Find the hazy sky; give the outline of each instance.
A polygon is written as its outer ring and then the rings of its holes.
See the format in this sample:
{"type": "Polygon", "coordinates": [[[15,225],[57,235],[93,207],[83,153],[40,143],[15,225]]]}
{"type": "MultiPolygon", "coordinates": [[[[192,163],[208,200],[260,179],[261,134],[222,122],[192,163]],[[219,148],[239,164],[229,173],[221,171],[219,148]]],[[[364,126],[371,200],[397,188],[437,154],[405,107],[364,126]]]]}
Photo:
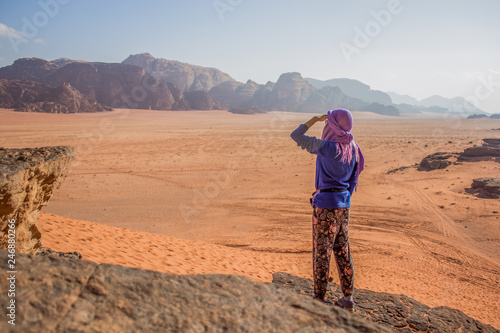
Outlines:
{"type": "Polygon", "coordinates": [[[447,97],[462,96],[475,100],[480,108],[489,112],[500,112],[500,0],[393,0],[377,1],[317,0],[172,0],[114,1],[78,0],[4,1],[0,3],[0,66],[10,65],[15,59],[23,57],[38,57],[50,60],[63,57],[91,61],[120,62],[131,54],[149,52],[154,56],[198,65],[218,68],[240,81],[251,79],[259,83],[277,80],[281,73],[295,71],[305,76],[324,80],[343,77],[358,79],[375,89],[407,94],[420,99],[436,94],[447,97]]]}

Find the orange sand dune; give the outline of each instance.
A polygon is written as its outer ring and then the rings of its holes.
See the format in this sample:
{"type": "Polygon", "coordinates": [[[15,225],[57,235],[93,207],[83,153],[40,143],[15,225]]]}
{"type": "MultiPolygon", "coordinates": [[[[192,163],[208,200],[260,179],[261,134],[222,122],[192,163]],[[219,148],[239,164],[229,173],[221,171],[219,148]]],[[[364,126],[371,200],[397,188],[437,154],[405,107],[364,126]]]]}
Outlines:
{"type": "Polygon", "coordinates": [[[43,231],[43,245],[55,251],[77,251],[81,253],[84,259],[98,263],[106,263],[176,274],[232,274],[248,276],[260,281],[272,281],[272,272],[286,271],[299,276],[301,271],[294,265],[287,262],[282,255],[273,255],[206,243],[198,241],[176,239],[172,237],[79,220],[62,217],[48,213],[41,213],[38,221],[43,231]]]}
{"type": "MultiPolygon", "coordinates": [[[[11,148],[53,145],[72,145],[76,156],[66,179],[40,217],[45,245],[58,251],[80,251],[86,259],[177,273],[221,273],[242,274],[264,281],[270,281],[272,272],[283,271],[303,277],[311,277],[311,210],[307,199],[314,188],[314,157],[297,147],[288,135],[296,126],[310,118],[310,114],[272,112],[254,116],[230,114],[224,111],[198,111],[172,112],[137,110],[117,110],[109,113],[64,115],[19,113],[0,109],[0,145],[11,148]]],[[[443,170],[420,172],[413,168],[388,174],[391,169],[413,165],[429,154],[440,151],[460,152],[487,137],[500,137],[500,120],[486,119],[467,120],[452,116],[426,115],[391,117],[355,112],[354,135],[363,151],[367,163],[351,208],[350,236],[355,266],[355,287],[406,295],[431,306],[450,306],[484,322],[500,328],[500,200],[479,199],[463,191],[478,177],[500,177],[500,164],[490,161],[454,164],[443,170]]],[[[315,125],[308,134],[317,136],[321,135],[321,126],[315,125]]]]}

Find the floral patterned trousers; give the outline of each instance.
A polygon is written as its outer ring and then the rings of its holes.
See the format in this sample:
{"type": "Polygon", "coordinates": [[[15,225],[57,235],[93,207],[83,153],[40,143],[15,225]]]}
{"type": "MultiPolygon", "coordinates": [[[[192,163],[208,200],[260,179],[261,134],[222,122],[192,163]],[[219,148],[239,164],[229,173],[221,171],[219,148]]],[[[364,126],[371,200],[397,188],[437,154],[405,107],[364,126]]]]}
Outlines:
{"type": "Polygon", "coordinates": [[[349,212],[350,208],[342,208],[326,209],[314,207],[313,216],[313,264],[314,286],[314,297],[323,300],[326,294],[329,275],[331,255],[333,251],[336,262],[342,293],[346,296],[352,295],[354,287],[353,280],[353,263],[349,245],[348,227],[349,219],[349,212]]]}

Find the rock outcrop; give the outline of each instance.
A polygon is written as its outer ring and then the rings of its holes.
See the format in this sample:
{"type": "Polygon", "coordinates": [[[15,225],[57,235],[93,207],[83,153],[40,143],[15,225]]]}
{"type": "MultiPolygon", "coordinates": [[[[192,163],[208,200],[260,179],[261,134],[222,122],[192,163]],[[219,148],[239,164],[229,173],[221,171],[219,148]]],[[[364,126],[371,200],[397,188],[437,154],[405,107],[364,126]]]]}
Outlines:
{"type": "MultiPolygon", "coordinates": [[[[457,310],[446,307],[431,308],[406,296],[356,289],[355,298],[357,310],[355,314],[359,317],[370,320],[396,332],[407,333],[414,332],[445,333],[466,332],[470,333],[479,332],[485,333],[490,332],[500,332],[491,326],[482,323],[457,310]]],[[[283,273],[274,273],[273,278],[273,284],[299,294],[312,295],[313,291],[312,281],[283,273]]],[[[341,295],[340,286],[330,282],[327,293],[327,304],[332,306],[337,297],[341,295]]]]}
{"type": "Polygon", "coordinates": [[[176,61],[153,57],[150,53],[143,53],[141,54],[131,55],[121,63],[123,64],[134,65],[145,69],[146,73],[150,74],[158,79],[173,83],[183,92],[188,92],[200,90],[208,92],[212,88],[224,82],[235,81],[231,76],[215,68],[202,67],[176,61]]]}
{"type": "Polygon", "coordinates": [[[41,256],[46,256],[59,257],[75,259],[83,259],[83,258],[82,254],[76,251],[72,252],[65,252],[55,251],[48,248],[46,248],[42,246],[42,247],[38,248],[37,252],[34,254],[41,256]]]}
{"type": "Polygon", "coordinates": [[[238,114],[258,114],[267,113],[267,111],[255,106],[251,106],[253,107],[239,108],[232,108],[227,111],[233,113],[238,114]]]}
{"type": "Polygon", "coordinates": [[[489,117],[485,114],[474,114],[470,115],[466,118],[469,119],[476,119],[487,118],[489,117]]]}
{"type": "Polygon", "coordinates": [[[437,152],[426,157],[422,159],[417,170],[420,171],[430,171],[440,169],[444,169],[453,163],[449,160],[454,154],[443,152],[437,152]]]}
{"type": "Polygon", "coordinates": [[[500,198],[500,178],[490,178],[484,177],[486,178],[478,178],[474,179],[470,189],[465,189],[469,193],[474,194],[482,198],[489,198],[493,199],[500,198]]]}
{"type": "MultiPolygon", "coordinates": [[[[326,305],[313,299],[309,296],[300,295],[268,283],[261,283],[242,276],[224,275],[174,275],[107,264],[98,265],[88,261],[50,257],[16,255],[16,270],[23,273],[16,276],[16,326],[9,325],[6,318],[0,322],[0,331],[6,332],[244,332],[390,332],[390,330],[346,311],[326,305]]],[[[9,282],[6,278],[0,278],[0,290],[7,290],[9,282]]],[[[5,294],[0,300],[0,306],[6,310],[9,301],[5,294]]],[[[0,249],[0,262],[7,262],[7,251],[0,249]]]]}
{"type": "Polygon", "coordinates": [[[477,146],[468,148],[463,151],[458,157],[458,161],[475,161],[494,160],[500,162],[500,138],[484,138],[482,146],[477,146]]]}
{"type": "Polygon", "coordinates": [[[19,149],[0,148],[0,227],[1,233],[0,248],[7,249],[8,239],[9,220],[15,219],[16,252],[32,254],[42,245],[42,238],[37,220],[41,207],[47,204],[53,193],[60,186],[68,171],[68,167],[74,156],[73,148],[65,146],[50,147],[19,149]]]}
{"type": "Polygon", "coordinates": [[[30,112],[59,113],[84,113],[109,111],[113,109],[89,99],[71,86],[69,83],[64,83],[57,87],[50,86],[32,81],[8,80],[0,79],[0,107],[5,108],[13,108],[17,111],[30,112]]]}

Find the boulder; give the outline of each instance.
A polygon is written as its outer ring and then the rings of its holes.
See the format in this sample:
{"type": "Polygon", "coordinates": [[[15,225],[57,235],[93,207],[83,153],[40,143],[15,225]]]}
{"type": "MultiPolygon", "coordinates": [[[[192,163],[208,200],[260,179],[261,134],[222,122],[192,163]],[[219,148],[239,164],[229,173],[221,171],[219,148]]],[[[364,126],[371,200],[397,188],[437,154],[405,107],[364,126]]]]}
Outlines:
{"type": "Polygon", "coordinates": [[[471,188],[466,190],[469,193],[474,194],[482,198],[500,198],[500,178],[490,178],[484,177],[486,178],[479,178],[473,179],[473,184],[472,182],[471,188]]]}
{"type": "Polygon", "coordinates": [[[69,165],[74,156],[73,148],[65,146],[50,147],[19,149],[0,148],[0,228],[2,232],[0,240],[0,248],[4,249],[8,248],[8,239],[9,221],[15,220],[15,228],[16,252],[33,254],[42,244],[42,236],[37,221],[40,209],[47,204],[53,193],[61,184],[67,174],[69,165]]]}
{"type": "MultiPolygon", "coordinates": [[[[227,332],[392,332],[386,328],[341,309],[323,304],[306,295],[301,295],[269,283],[262,283],[243,276],[227,275],[175,275],[106,264],[98,265],[88,261],[53,257],[16,255],[16,269],[23,274],[16,274],[16,317],[15,326],[8,323],[6,318],[0,322],[0,331],[7,332],[227,332]]],[[[3,295],[0,299],[0,306],[4,309],[8,307],[9,297],[3,295]]],[[[0,283],[1,290],[8,290],[9,282],[6,278],[1,278],[0,283]]],[[[7,251],[0,249],[0,262],[7,262],[7,251]]]]}
{"type": "MultiPolygon", "coordinates": [[[[470,333],[477,332],[491,332],[500,333],[496,329],[489,325],[484,324],[470,317],[458,310],[446,307],[431,308],[404,295],[399,295],[356,289],[354,294],[356,305],[356,316],[370,320],[396,332],[406,333],[415,332],[466,332],[470,333]]],[[[311,280],[296,277],[286,273],[274,273],[273,278],[273,283],[281,288],[293,291],[298,294],[313,295],[313,285],[311,280]]],[[[332,306],[337,297],[341,295],[340,287],[336,284],[329,283],[326,303],[332,306]]]]}
{"type": "Polygon", "coordinates": [[[440,169],[444,169],[448,167],[452,162],[448,160],[450,158],[455,155],[449,153],[443,152],[437,152],[426,157],[421,161],[417,170],[422,171],[430,171],[440,169]]]}

